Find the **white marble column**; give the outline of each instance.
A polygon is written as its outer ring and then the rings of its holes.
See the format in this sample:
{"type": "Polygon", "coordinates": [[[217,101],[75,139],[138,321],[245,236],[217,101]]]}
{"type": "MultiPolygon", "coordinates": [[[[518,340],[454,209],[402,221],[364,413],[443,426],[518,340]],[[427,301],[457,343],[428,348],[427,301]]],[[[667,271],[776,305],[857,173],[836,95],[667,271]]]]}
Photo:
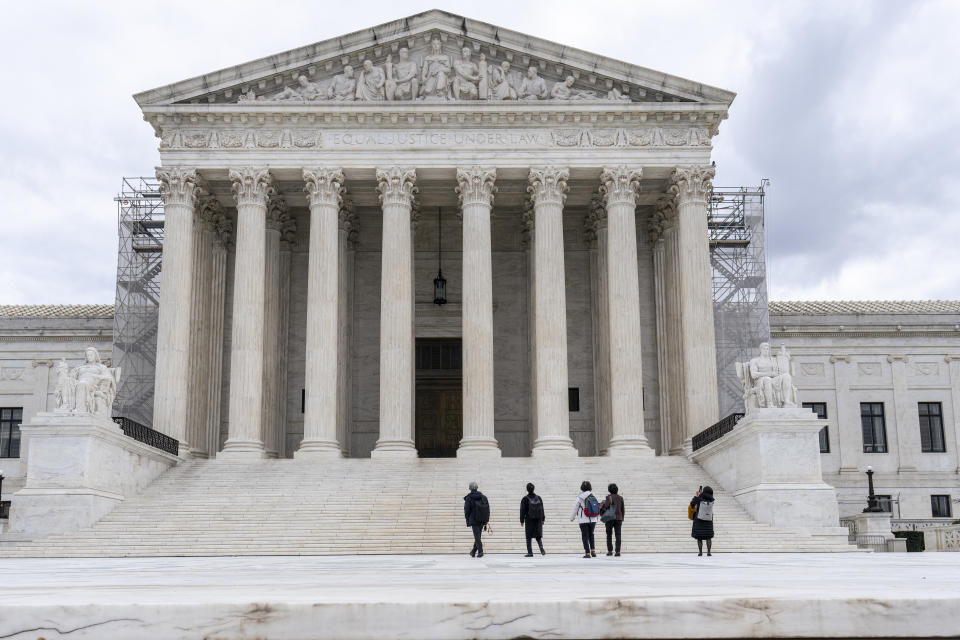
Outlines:
{"type": "Polygon", "coordinates": [[[280,443],[279,406],[280,402],[279,385],[280,311],[281,271],[280,266],[281,219],[285,214],[285,203],[282,197],[274,195],[270,200],[266,217],[264,307],[263,312],[264,341],[263,354],[263,400],[261,414],[261,437],[264,443],[265,457],[274,458],[279,457],[280,443]]]}
{"type": "Polygon", "coordinates": [[[606,318],[608,325],[610,369],[611,437],[607,451],[608,455],[654,455],[645,437],[639,287],[636,221],[636,202],[640,186],[641,170],[636,168],[620,166],[603,169],[600,179],[607,220],[607,298],[610,311],[606,318]]]}
{"type": "Polygon", "coordinates": [[[209,351],[208,360],[210,364],[210,376],[208,388],[206,427],[205,439],[208,444],[209,457],[215,457],[218,452],[220,443],[221,403],[223,363],[224,325],[227,247],[231,241],[232,224],[220,210],[214,217],[215,236],[212,249],[211,276],[209,284],[210,306],[210,338],[208,346],[209,351]]]}
{"type": "Polygon", "coordinates": [[[210,296],[209,285],[213,259],[212,244],[215,233],[212,222],[217,207],[216,200],[210,197],[203,197],[199,207],[200,215],[195,216],[194,225],[193,279],[192,286],[190,364],[190,394],[188,401],[187,439],[190,444],[190,456],[196,458],[209,458],[206,435],[208,390],[207,386],[210,378],[209,344],[210,336],[210,296]]]}
{"type": "Polygon", "coordinates": [[[344,189],[344,178],[340,168],[321,167],[313,169],[304,169],[303,175],[310,208],[310,233],[309,244],[305,391],[304,438],[294,458],[317,457],[340,457],[342,453],[337,437],[338,398],[337,390],[339,361],[338,355],[340,275],[339,270],[339,215],[344,189]]]}
{"type": "Polygon", "coordinates": [[[527,272],[525,283],[526,316],[528,328],[528,339],[527,350],[530,388],[529,393],[529,438],[531,443],[535,438],[538,431],[537,427],[536,390],[536,331],[535,296],[536,292],[535,281],[535,230],[533,208],[532,202],[528,198],[525,202],[521,223],[521,243],[525,252],[525,265],[527,272]]]}
{"type": "MultiPolygon", "coordinates": [[[[952,416],[955,435],[955,451],[957,458],[957,465],[956,472],[960,474],[960,354],[946,354],[945,359],[949,372],[951,395],[950,413],[952,416]]],[[[944,429],[948,426],[945,420],[944,429]]]]}
{"type": "Polygon", "coordinates": [[[535,240],[534,244],[535,332],[535,359],[537,435],[532,452],[534,456],[553,455],[576,456],[577,452],[569,434],[567,336],[564,258],[563,215],[569,172],[566,168],[541,167],[530,169],[528,192],[534,207],[535,240]]]}
{"type": "Polygon", "coordinates": [[[457,457],[500,457],[501,451],[495,436],[494,405],[494,390],[491,219],[496,173],[494,168],[474,166],[457,169],[457,191],[462,209],[463,245],[462,357],[463,375],[463,436],[457,451],[457,457]]]}
{"type": "Polygon", "coordinates": [[[189,394],[189,363],[193,262],[193,223],[198,196],[202,190],[200,177],[195,171],[176,167],[157,169],[164,201],[165,235],[162,260],[163,272],[161,286],[157,341],[156,374],[153,429],[179,440],[181,455],[188,455],[189,447],[186,441],[187,409],[189,394]]]}
{"type": "Polygon", "coordinates": [[[243,168],[229,171],[237,204],[237,237],[234,275],[228,436],[221,457],[263,458],[264,454],[261,427],[263,401],[264,317],[264,296],[266,249],[266,219],[268,200],[275,192],[272,176],[267,169],[243,168]]]}
{"type": "Polygon", "coordinates": [[[413,254],[411,227],[414,196],[416,192],[416,173],[414,168],[391,167],[377,169],[378,189],[382,206],[380,361],[380,436],[372,453],[372,457],[416,458],[417,454],[413,438],[414,384],[414,325],[413,254]]]}
{"type": "Polygon", "coordinates": [[[676,228],[679,258],[678,267],[680,320],[679,336],[682,346],[683,408],[685,449],[694,435],[716,423],[718,419],[718,400],[712,282],[707,221],[708,201],[712,191],[712,178],[715,172],[711,166],[676,167],[672,175],[670,191],[676,196],[676,228]]]}
{"type": "Polygon", "coordinates": [[[358,232],[358,220],[351,201],[345,196],[339,215],[339,252],[340,290],[338,312],[340,330],[338,337],[338,388],[337,437],[344,455],[350,456],[350,427],[352,420],[352,305],[356,248],[358,232]]]}
{"type": "Polygon", "coordinates": [[[585,234],[590,247],[592,324],[593,330],[593,358],[594,380],[596,446],[598,455],[606,455],[611,436],[610,374],[609,307],[607,279],[608,274],[607,261],[607,248],[608,236],[606,211],[602,197],[598,192],[591,197],[590,212],[585,221],[585,234]]]}
{"type": "MultiPolygon", "coordinates": [[[[893,411],[899,462],[898,471],[902,473],[917,472],[920,461],[921,445],[919,428],[914,426],[919,424],[917,405],[909,399],[906,366],[909,356],[901,355],[888,355],[887,360],[891,367],[891,375],[893,391],[893,411]]],[[[889,430],[888,424],[888,451],[890,447],[889,430]]]]}
{"type": "Polygon", "coordinates": [[[279,447],[278,454],[281,458],[289,457],[287,453],[287,435],[286,431],[289,396],[288,379],[289,362],[288,364],[290,301],[290,287],[292,260],[292,249],[297,242],[296,221],[286,212],[281,218],[280,259],[280,285],[279,298],[280,330],[278,352],[278,393],[279,397],[277,414],[279,447]]]}
{"type": "Polygon", "coordinates": [[[666,455],[671,449],[671,412],[667,372],[666,300],[665,293],[665,246],[663,236],[663,224],[659,212],[654,212],[649,221],[649,232],[652,249],[654,273],[654,286],[658,374],[660,435],[661,455],[666,455]]]}

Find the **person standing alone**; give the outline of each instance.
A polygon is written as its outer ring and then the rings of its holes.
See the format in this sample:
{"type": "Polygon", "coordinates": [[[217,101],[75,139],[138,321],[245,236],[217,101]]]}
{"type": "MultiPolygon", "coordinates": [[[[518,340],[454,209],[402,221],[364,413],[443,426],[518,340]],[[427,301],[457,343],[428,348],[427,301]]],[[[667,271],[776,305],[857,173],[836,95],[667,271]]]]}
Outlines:
{"type": "Polygon", "coordinates": [[[703,540],[707,541],[707,556],[712,556],[712,539],[714,535],[713,517],[715,501],[712,488],[704,485],[695,495],[689,505],[695,509],[691,534],[697,541],[699,551],[698,556],[703,556],[703,540]]]}
{"type": "Polygon", "coordinates": [[[470,553],[470,557],[483,557],[484,553],[481,538],[482,531],[490,521],[490,509],[488,499],[479,491],[477,482],[469,482],[470,493],[464,497],[464,513],[467,526],[472,528],[474,539],[474,545],[470,553]]]}
{"type": "Polygon", "coordinates": [[[601,518],[605,525],[606,533],[607,557],[612,555],[621,556],[621,529],[624,518],[625,509],[624,500],[618,493],[618,486],[612,482],[608,487],[608,494],[600,508],[601,518]],[[612,538],[615,533],[615,552],[612,538]]]}
{"type": "Polygon", "coordinates": [[[542,498],[534,493],[535,487],[533,483],[526,484],[527,494],[521,501],[520,512],[520,522],[525,528],[526,546],[527,552],[525,557],[533,557],[531,539],[536,539],[541,555],[546,555],[542,542],[542,532],[545,519],[545,513],[542,498]]]}

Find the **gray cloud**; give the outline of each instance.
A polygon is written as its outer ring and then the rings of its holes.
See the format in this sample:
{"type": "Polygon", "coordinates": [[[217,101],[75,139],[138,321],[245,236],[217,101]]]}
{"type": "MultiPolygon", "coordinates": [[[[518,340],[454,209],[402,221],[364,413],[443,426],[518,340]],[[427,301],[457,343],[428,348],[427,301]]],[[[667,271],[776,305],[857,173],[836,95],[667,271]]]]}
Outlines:
{"type": "MultiPolygon", "coordinates": [[[[485,21],[739,92],[730,116],[715,141],[719,186],[757,185],[764,176],[774,180],[768,200],[768,260],[772,298],[960,298],[960,276],[953,249],[960,235],[958,216],[960,135],[954,121],[960,113],[960,46],[952,30],[960,21],[960,5],[949,2],[741,2],[605,3],[602,11],[585,11],[583,2],[517,3],[498,1],[448,4],[443,8],[485,21]]],[[[133,93],[432,8],[432,3],[370,2],[353,11],[314,2],[279,2],[265,13],[261,2],[235,0],[227,11],[222,3],[171,1],[152,6],[102,2],[92,6],[67,2],[17,3],[7,8],[0,52],[9,61],[8,93],[0,109],[0,235],[4,246],[0,269],[0,299],[4,304],[112,301],[116,254],[116,209],[112,200],[122,175],[151,174],[158,161],[155,139],[129,95],[133,93]]]]}

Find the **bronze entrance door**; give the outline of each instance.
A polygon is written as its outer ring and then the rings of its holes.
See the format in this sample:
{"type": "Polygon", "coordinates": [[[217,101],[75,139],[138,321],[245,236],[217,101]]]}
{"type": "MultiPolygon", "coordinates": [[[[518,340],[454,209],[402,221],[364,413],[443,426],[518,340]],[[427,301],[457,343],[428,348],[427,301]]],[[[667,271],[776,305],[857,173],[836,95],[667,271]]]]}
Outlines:
{"type": "Polygon", "coordinates": [[[416,343],[416,377],[415,420],[416,448],[420,457],[454,457],[462,436],[462,391],[461,344],[459,339],[418,339],[416,343]]]}

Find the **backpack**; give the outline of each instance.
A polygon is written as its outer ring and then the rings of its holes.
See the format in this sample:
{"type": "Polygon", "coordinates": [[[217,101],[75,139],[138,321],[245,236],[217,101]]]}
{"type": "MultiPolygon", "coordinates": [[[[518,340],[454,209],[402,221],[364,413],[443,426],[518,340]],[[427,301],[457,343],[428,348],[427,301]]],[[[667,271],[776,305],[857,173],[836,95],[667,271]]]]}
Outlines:
{"type": "Polygon", "coordinates": [[[533,520],[540,520],[544,519],[544,511],[542,499],[538,496],[532,495],[528,497],[528,503],[527,518],[533,520]]]}
{"type": "Polygon", "coordinates": [[[475,524],[482,525],[488,524],[490,519],[490,508],[486,496],[480,494],[480,500],[474,502],[473,513],[473,519],[475,524]]]}
{"type": "Polygon", "coordinates": [[[701,501],[697,511],[696,518],[705,521],[713,521],[713,511],[714,501],[701,501]]]}
{"type": "Polygon", "coordinates": [[[599,503],[596,497],[592,493],[584,499],[583,515],[586,517],[595,517],[599,516],[599,503]]]}

